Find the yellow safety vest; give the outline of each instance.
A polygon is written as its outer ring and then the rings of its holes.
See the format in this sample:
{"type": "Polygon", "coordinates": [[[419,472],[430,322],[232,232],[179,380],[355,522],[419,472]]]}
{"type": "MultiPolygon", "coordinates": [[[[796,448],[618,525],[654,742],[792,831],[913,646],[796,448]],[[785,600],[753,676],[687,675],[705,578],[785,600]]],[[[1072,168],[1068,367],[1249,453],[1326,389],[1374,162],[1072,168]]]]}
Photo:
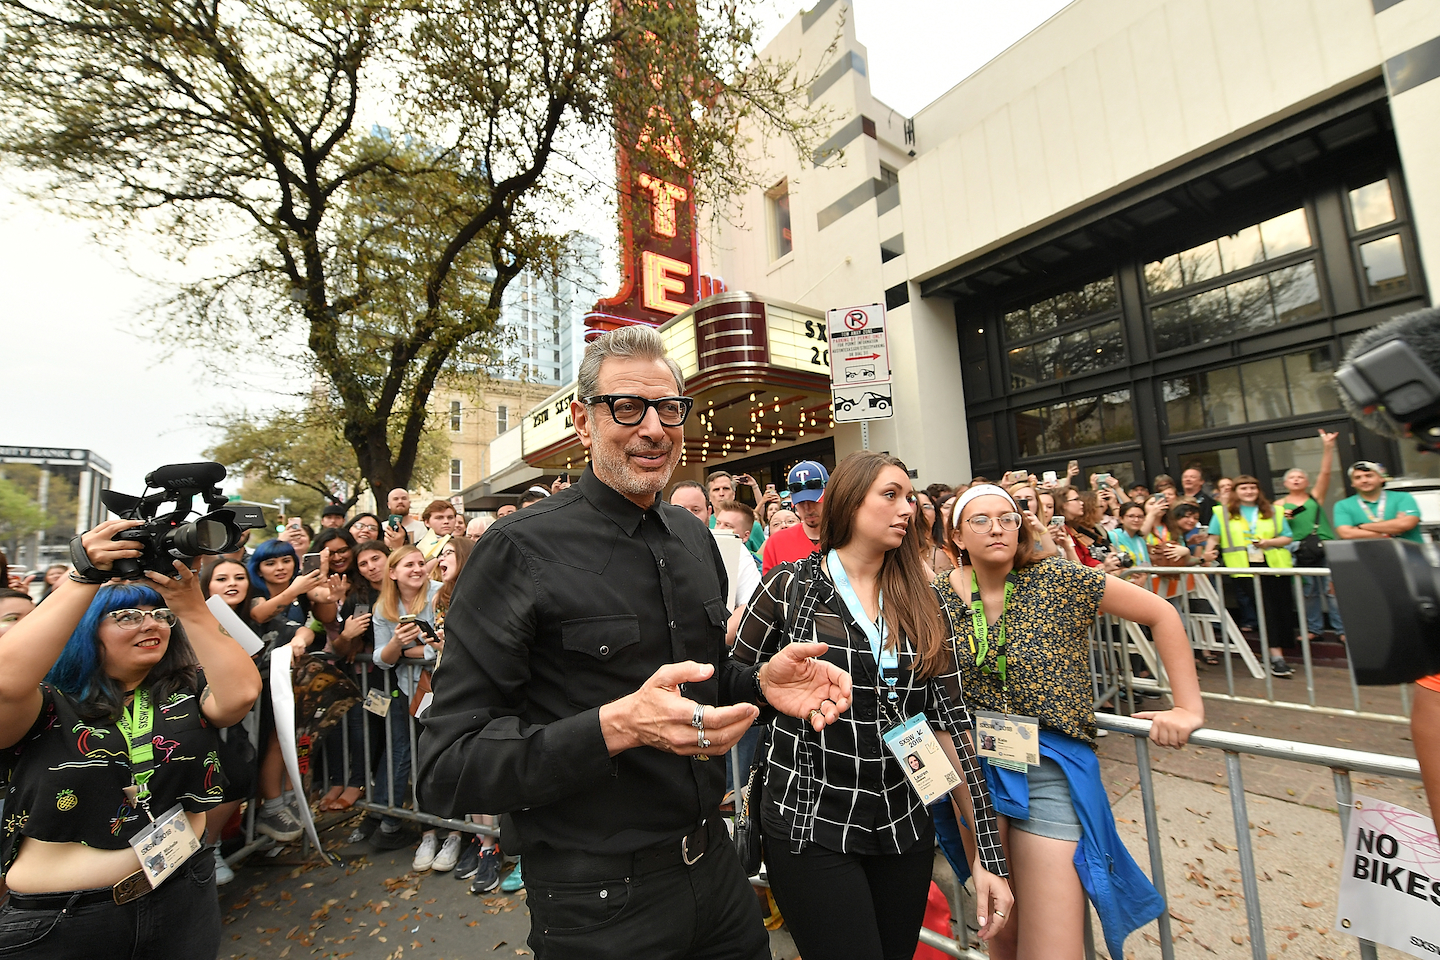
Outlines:
{"type": "MultiPolygon", "coordinates": [[[[1219,539],[1222,562],[1226,567],[1247,568],[1251,565],[1247,555],[1250,539],[1272,539],[1281,535],[1284,514],[1272,507],[1272,516],[1268,518],[1257,514],[1254,528],[1241,516],[1229,517],[1229,510],[1222,506],[1217,506],[1216,510],[1221,519],[1219,539]]],[[[1277,547],[1264,550],[1266,566],[1273,568],[1293,568],[1293,557],[1287,547],[1277,547]]]]}

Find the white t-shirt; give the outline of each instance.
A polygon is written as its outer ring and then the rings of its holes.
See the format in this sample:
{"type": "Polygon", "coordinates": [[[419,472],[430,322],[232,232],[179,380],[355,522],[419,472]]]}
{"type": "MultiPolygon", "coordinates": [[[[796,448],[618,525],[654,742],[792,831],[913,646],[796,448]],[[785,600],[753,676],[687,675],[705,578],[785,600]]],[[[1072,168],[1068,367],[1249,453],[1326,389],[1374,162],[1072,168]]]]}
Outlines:
{"type": "Polygon", "coordinates": [[[710,532],[715,537],[725,563],[730,592],[726,604],[732,611],[741,604],[747,604],[759,588],[761,580],[759,571],[745,543],[729,530],[714,529],[710,532]]]}

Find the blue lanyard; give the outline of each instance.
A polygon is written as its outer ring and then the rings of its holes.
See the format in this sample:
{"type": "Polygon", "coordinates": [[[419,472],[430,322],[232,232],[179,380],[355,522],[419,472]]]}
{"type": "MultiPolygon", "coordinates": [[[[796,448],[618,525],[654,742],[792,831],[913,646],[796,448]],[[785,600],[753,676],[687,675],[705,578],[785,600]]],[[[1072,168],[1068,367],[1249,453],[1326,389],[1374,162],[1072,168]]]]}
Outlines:
{"type": "Polygon", "coordinates": [[[850,582],[837,552],[833,549],[827,554],[827,564],[837,592],[866,636],[881,678],[890,687],[889,700],[897,699],[894,687],[898,681],[899,659],[895,649],[885,649],[885,641],[888,636],[888,628],[883,615],[883,592],[879,598],[880,619],[878,625],[870,620],[850,582]]]}

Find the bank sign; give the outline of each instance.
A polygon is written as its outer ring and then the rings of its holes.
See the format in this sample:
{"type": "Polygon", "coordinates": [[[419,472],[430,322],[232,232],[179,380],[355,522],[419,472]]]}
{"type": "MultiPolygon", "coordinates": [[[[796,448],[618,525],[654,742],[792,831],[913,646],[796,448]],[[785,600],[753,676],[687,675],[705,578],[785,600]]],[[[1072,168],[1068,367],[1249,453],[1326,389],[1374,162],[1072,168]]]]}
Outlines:
{"type": "Polygon", "coordinates": [[[1386,945],[1417,957],[1434,958],[1440,955],[1440,850],[1433,821],[1414,811],[1376,799],[1356,795],[1348,827],[1339,891],[1335,931],[1386,945]]]}

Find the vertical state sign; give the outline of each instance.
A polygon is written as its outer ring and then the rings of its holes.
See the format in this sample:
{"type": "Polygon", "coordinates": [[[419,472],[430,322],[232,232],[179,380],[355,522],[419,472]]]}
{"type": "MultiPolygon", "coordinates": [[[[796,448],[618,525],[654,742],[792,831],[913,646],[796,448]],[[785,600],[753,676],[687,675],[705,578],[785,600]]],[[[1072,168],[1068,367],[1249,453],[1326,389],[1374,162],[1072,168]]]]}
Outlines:
{"type": "Polygon", "coordinates": [[[893,398],[884,305],[879,303],[828,310],[827,318],[832,386],[833,419],[837,422],[855,422],[893,417],[893,398]]]}
{"type": "Polygon", "coordinates": [[[1335,924],[1335,930],[1388,946],[1415,956],[1432,958],[1440,953],[1440,849],[1433,821],[1414,811],[1373,798],[1356,796],[1348,825],[1335,924]]]}

